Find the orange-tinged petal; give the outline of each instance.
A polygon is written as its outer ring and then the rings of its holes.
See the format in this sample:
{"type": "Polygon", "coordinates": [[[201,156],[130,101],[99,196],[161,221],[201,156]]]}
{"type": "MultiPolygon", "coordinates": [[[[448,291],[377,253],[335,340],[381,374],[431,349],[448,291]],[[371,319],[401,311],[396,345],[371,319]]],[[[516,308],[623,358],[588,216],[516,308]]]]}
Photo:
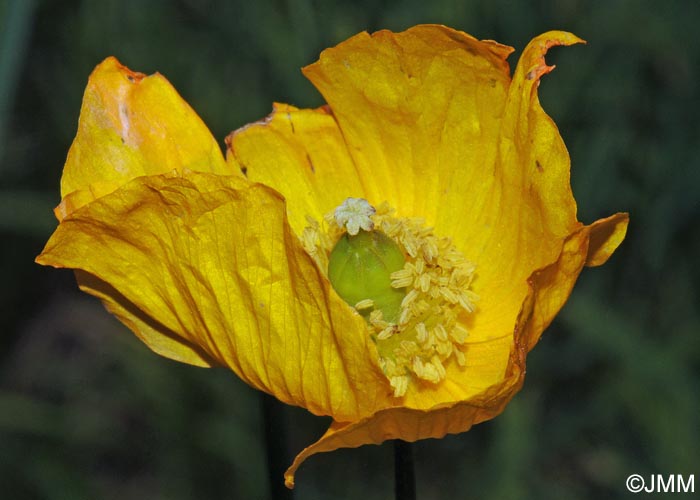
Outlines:
{"type": "Polygon", "coordinates": [[[565,240],[582,226],[576,219],[576,204],[570,189],[569,176],[570,162],[568,153],[554,123],[541,107],[537,94],[540,77],[552,69],[545,64],[544,55],[552,45],[567,45],[580,42],[574,35],[561,32],[550,32],[535,38],[525,49],[516,68],[502,114],[500,131],[495,138],[497,149],[490,175],[495,179],[482,200],[470,205],[466,212],[479,214],[473,222],[458,229],[455,238],[468,256],[476,262],[478,277],[473,289],[480,295],[479,310],[474,318],[471,341],[479,341],[512,331],[514,322],[528,293],[527,280],[534,271],[548,266],[559,258],[565,240]]]}
{"type": "Polygon", "coordinates": [[[289,105],[275,104],[271,115],[262,121],[248,125],[230,134],[226,141],[228,145],[227,161],[244,170],[249,179],[270,186],[285,196],[290,224],[299,235],[308,224],[307,215],[319,220],[348,197],[367,197],[361,175],[356,169],[333,115],[327,107],[316,109],[299,109],[289,105]]]}
{"type": "Polygon", "coordinates": [[[232,172],[225,163],[220,148],[202,121],[165,78],[158,74],[149,76],[134,72],[121,65],[114,57],[110,57],[97,66],[90,77],[83,99],[77,135],[70,149],[61,181],[62,204],[55,210],[59,220],[91,201],[113,191],[135,177],[185,169],[225,174],[232,172]]]}
{"type": "Polygon", "coordinates": [[[214,363],[228,366],[250,385],[275,395],[279,400],[348,421],[361,419],[388,405],[389,385],[377,366],[377,355],[367,335],[364,320],[338,299],[286,223],[284,201],[271,189],[235,176],[190,173],[140,177],[69,215],[61,223],[37,261],[42,264],[77,269],[89,274],[80,278],[83,289],[106,300],[109,307],[159,354],[202,366],[214,363]]]}
{"type": "Polygon", "coordinates": [[[407,441],[414,441],[431,437],[442,438],[448,433],[453,434],[469,430],[472,425],[492,418],[502,412],[511,395],[519,389],[520,382],[515,377],[503,382],[504,388],[508,386],[508,391],[501,395],[488,395],[487,403],[476,400],[462,402],[449,407],[435,408],[429,411],[398,408],[382,411],[370,418],[351,423],[333,423],[321,438],[298,454],[293,463],[285,473],[285,484],[290,488],[294,488],[294,478],[297,468],[309,457],[317,453],[327,452],[342,448],[353,448],[368,444],[378,444],[389,439],[401,439],[407,441]]]}
{"type": "Polygon", "coordinates": [[[591,224],[591,230],[587,261],[586,265],[592,267],[603,265],[626,237],[629,220],[629,215],[626,213],[618,213],[605,219],[601,219],[591,224]]]}

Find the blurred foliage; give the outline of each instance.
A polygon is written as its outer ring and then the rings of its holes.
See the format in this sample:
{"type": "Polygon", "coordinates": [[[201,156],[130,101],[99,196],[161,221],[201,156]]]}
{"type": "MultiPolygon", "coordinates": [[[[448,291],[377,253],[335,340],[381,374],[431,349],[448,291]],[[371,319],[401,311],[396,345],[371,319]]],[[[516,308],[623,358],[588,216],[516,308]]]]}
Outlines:
{"type": "MultiPolygon", "coordinates": [[[[0,213],[2,289],[0,299],[0,493],[11,499],[138,499],[269,498],[259,396],[227,371],[196,369],[156,357],[91,299],[78,293],[71,274],[34,266],[33,260],[55,225],[50,208],[57,203],[61,166],[73,136],[87,75],[100,60],[113,53],[134,70],[164,73],[221,140],[230,130],[268,114],[273,100],[304,106],[319,105],[320,97],[298,70],[316,59],[320,51],[361,30],[402,29],[421,22],[442,23],[522,49],[531,36],[550,29],[567,29],[588,40],[589,45],[553,50],[548,59],[559,67],[541,83],[541,100],[562,131],[572,156],[572,182],[583,222],[623,209],[631,213],[630,233],[621,249],[602,270],[585,270],[568,304],[530,356],[526,386],[500,417],[461,435],[416,444],[419,498],[579,499],[625,497],[624,479],[631,473],[697,474],[700,461],[700,265],[700,171],[698,167],[700,38],[696,34],[700,5],[696,0],[548,1],[389,0],[345,2],[326,0],[163,0],[43,1],[1,0],[0,5],[0,213]]],[[[313,458],[300,469],[295,498],[390,498],[392,489],[391,449],[386,445],[341,451],[313,458]]],[[[308,416],[303,410],[278,406],[279,422],[289,430],[287,448],[295,453],[319,435],[328,421],[308,416]]]]}

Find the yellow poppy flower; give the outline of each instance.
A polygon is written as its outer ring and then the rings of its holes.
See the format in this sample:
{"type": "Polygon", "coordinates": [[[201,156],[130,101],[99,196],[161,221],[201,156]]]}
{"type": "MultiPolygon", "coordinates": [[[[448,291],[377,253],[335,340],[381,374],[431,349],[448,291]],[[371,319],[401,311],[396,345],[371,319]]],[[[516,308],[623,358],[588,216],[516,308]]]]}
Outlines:
{"type": "Polygon", "coordinates": [[[291,488],[297,466],[311,454],[398,438],[409,441],[461,432],[500,413],[523,384],[526,355],[566,301],[582,267],[602,265],[625,237],[628,214],[617,214],[585,226],[578,221],[569,181],[569,157],[555,124],[542,110],[536,93],[541,76],[552,70],[543,59],[549,47],[581,42],[572,34],[549,31],[528,44],[512,77],[506,59],[513,49],[441,26],[423,25],[401,32],[361,33],[327,51],[303,71],[329,104],[314,110],[276,103],[272,114],[229,135],[226,160],[206,127],[162,76],[135,74],[110,57],[93,71],[85,93],[77,136],[69,152],[61,184],[62,201],[55,211],[60,223],[37,262],[75,270],[80,289],[95,296],[157,354],[198,366],[226,365],[251,386],[334,421],[325,435],[300,453],[284,477],[291,488]]]}

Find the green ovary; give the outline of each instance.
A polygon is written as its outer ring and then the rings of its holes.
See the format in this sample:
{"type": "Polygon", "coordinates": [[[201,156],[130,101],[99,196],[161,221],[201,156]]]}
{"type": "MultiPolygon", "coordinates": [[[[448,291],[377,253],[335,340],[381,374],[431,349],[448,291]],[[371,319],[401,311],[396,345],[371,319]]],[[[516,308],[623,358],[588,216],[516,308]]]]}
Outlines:
{"type": "Polygon", "coordinates": [[[343,234],[329,255],[328,274],[331,283],[336,291],[349,305],[354,306],[362,300],[371,299],[374,304],[374,308],[382,312],[384,320],[391,323],[397,323],[402,301],[405,296],[405,290],[391,287],[391,273],[403,269],[405,262],[405,257],[398,245],[381,231],[361,231],[355,235],[343,234]]]}

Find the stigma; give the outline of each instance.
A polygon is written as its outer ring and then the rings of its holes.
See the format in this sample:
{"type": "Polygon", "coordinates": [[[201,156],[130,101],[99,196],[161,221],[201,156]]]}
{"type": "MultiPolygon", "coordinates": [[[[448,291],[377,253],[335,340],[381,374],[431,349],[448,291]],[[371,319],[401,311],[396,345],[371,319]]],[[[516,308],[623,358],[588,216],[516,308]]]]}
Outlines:
{"type": "Polygon", "coordinates": [[[374,224],[372,217],[376,212],[375,208],[366,200],[362,198],[355,198],[349,197],[342,204],[335,209],[334,214],[335,222],[341,229],[345,229],[352,236],[357,235],[360,229],[371,232],[374,228],[374,224]]]}

